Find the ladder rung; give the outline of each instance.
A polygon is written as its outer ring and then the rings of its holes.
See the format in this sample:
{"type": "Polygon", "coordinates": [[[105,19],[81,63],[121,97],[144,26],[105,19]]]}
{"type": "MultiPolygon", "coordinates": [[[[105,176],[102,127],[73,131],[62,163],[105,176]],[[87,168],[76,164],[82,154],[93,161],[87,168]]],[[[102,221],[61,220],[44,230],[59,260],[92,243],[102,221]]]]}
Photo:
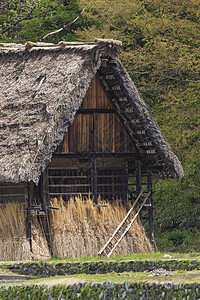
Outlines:
{"type": "Polygon", "coordinates": [[[126,220],[129,220],[127,221],[131,222],[130,218],[128,216],[126,220]]]}
{"type": "Polygon", "coordinates": [[[111,240],[110,243],[113,247],[114,245],[111,240]]]}
{"type": "Polygon", "coordinates": [[[107,248],[112,248],[111,244],[110,246],[110,241],[107,246],[107,248]]]}
{"type": "MultiPolygon", "coordinates": [[[[120,236],[119,232],[117,230],[116,234],[118,234],[120,236]]],[[[119,230],[121,229],[120,227],[119,230]]]]}

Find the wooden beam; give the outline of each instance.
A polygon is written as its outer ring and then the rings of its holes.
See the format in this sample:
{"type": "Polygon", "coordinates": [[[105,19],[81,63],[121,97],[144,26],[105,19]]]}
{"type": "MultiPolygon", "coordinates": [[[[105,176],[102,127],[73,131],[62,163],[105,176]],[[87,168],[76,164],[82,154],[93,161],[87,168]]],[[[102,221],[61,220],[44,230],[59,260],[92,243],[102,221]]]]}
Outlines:
{"type": "Polygon", "coordinates": [[[98,109],[79,109],[77,112],[77,114],[86,114],[101,113],[105,113],[103,114],[108,113],[113,113],[117,112],[113,109],[100,109],[96,108],[98,109]]]}
{"type": "Polygon", "coordinates": [[[152,171],[161,171],[165,168],[163,166],[159,165],[143,165],[142,168],[142,170],[147,169],[148,169],[152,171]]]}
{"type": "Polygon", "coordinates": [[[117,99],[119,102],[128,102],[128,98],[126,97],[121,97],[117,99]]]}
{"type": "MultiPolygon", "coordinates": [[[[71,175],[72,176],[60,175],[61,176],[57,175],[53,175],[55,176],[49,176],[49,178],[56,179],[72,179],[73,176],[71,175]]],[[[86,179],[90,177],[91,176],[86,176],[82,175],[84,176],[75,176],[76,179],[86,179]]],[[[51,185],[48,186],[51,187],[51,185]]]]}
{"type": "Polygon", "coordinates": [[[141,123],[140,119],[134,118],[136,119],[131,119],[130,122],[132,124],[141,124],[141,123]]]}
{"type": "Polygon", "coordinates": [[[42,174],[42,202],[45,212],[44,216],[42,217],[41,217],[40,221],[44,229],[44,231],[46,238],[49,251],[52,257],[53,253],[51,245],[51,237],[50,232],[51,234],[50,225],[50,216],[48,208],[49,204],[49,191],[48,172],[48,168],[46,168],[42,174]]]}
{"type": "Polygon", "coordinates": [[[156,248],[154,240],[154,230],[153,213],[153,205],[152,188],[152,175],[150,170],[148,170],[147,173],[147,188],[149,193],[150,191],[149,201],[150,199],[150,206],[148,208],[148,216],[149,238],[151,244],[154,249],[156,248]]]}
{"type": "Polygon", "coordinates": [[[27,201],[26,218],[26,235],[29,241],[30,248],[30,252],[32,252],[32,235],[31,220],[32,222],[31,217],[31,195],[30,182],[28,182],[27,185],[27,201]]]}
{"type": "Polygon", "coordinates": [[[150,150],[146,150],[146,154],[155,154],[156,153],[156,149],[148,149],[150,150]]]}
{"type": "MultiPolygon", "coordinates": [[[[92,185],[88,184],[52,184],[54,185],[49,185],[50,188],[54,187],[58,188],[56,187],[67,187],[65,188],[70,187],[89,187],[92,185]]],[[[71,176],[71,180],[73,177],[74,181],[76,179],[78,178],[75,176],[73,176],[75,177],[71,176]]]]}
{"type": "Polygon", "coordinates": [[[136,188],[137,194],[138,196],[141,190],[141,179],[142,175],[141,168],[141,162],[140,160],[136,160],[136,188]]]}
{"type": "MultiPolygon", "coordinates": [[[[142,175],[141,162],[142,161],[138,160],[136,162],[136,191],[137,197],[140,193],[142,188],[141,184],[142,186],[141,182],[142,184],[141,180],[142,182],[142,175]]],[[[141,222],[142,222],[142,212],[141,210],[139,214],[140,218],[141,222]]],[[[142,199],[140,199],[139,202],[140,206],[142,203],[142,199]]]]}
{"type": "Polygon", "coordinates": [[[57,157],[64,158],[80,158],[85,157],[83,158],[101,157],[105,157],[122,158],[128,158],[132,159],[141,160],[142,158],[142,156],[140,154],[136,153],[131,153],[133,152],[127,153],[129,152],[123,153],[116,153],[98,152],[94,153],[90,152],[84,152],[74,153],[70,152],[72,153],[56,153],[55,152],[54,157],[59,158],[57,157]]]}
{"type": "MultiPolygon", "coordinates": [[[[50,191],[49,195],[51,196],[55,195],[53,196],[60,196],[64,195],[67,196],[72,195],[76,195],[80,194],[80,193],[76,192],[72,192],[64,193],[62,192],[58,193],[54,192],[53,194],[53,192],[51,193],[50,191]]],[[[82,195],[89,195],[89,192],[84,192],[86,193],[81,193],[81,196],[82,195]]]]}
{"type": "MultiPolygon", "coordinates": [[[[76,195],[81,194],[78,192],[72,192],[64,193],[66,192],[55,193],[57,192],[53,193],[53,192],[51,193],[50,191],[49,195],[53,196],[53,195],[57,196],[61,196],[63,195],[67,196],[72,195],[76,195]]],[[[126,196],[127,192],[109,192],[105,191],[104,193],[104,191],[98,194],[107,194],[118,195],[125,194],[126,196]]],[[[83,195],[88,195],[92,193],[88,192],[90,191],[81,193],[83,195]]],[[[135,192],[133,191],[129,191],[130,193],[135,194],[135,192]]]]}
{"type": "Polygon", "coordinates": [[[133,107],[128,107],[126,108],[125,108],[124,112],[127,113],[134,113],[135,111],[133,107]]]}
{"type": "MultiPolygon", "coordinates": [[[[70,175],[72,176],[68,176],[62,175],[64,176],[60,176],[54,175],[56,176],[49,176],[49,178],[56,179],[72,179],[73,176],[74,178],[74,176],[70,175]]],[[[98,178],[107,178],[111,177],[114,178],[118,178],[119,176],[117,175],[98,175],[98,178]]],[[[90,176],[76,176],[75,175],[75,179],[87,179],[92,177],[90,176]]],[[[125,178],[128,176],[126,175],[120,175],[120,179],[121,178],[125,178]]],[[[50,188],[53,185],[49,185],[50,188]]],[[[133,177],[131,176],[127,175],[129,176],[127,177],[133,177]]],[[[130,185],[134,185],[136,184],[132,184],[130,185]]],[[[72,169],[70,168],[69,168],[70,170],[72,169]]],[[[128,171],[128,168],[127,169],[128,171]]]]}
{"type": "Polygon", "coordinates": [[[97,180],[96,165],[96,160],[97,159],[93,158],[92,163],[92,179],[93,191],[94,201],[97,205],[97,180]]]}
{"type": "Polygon", "coordinates": [[[26,186],[23,184],[18,183],[14,185],[11,185],[7,184],[7,186],[5,182],[2,183],[4,184],[0,184],[0,189],[4,189],[4,188],[8,189],[9,187],[9,189],[14,188],[23,188],[26,186]]]}
{"type": "Polygon", "coordinates": [[[10,197],[23,196],[25,197],[25,194],[0,194],[0,197],[10,197]]]}
{"type": "Polygon", "coordinates": [[[140,130],[136,131],[136,134],[141,135],[147,134],[146,133],[146,131],[144,130],[140,130]]]}
{"type": "Polygon", "coordinates": [[[106,58],[102,58],[101,61],[101,67],[107,67],[108,65],[107,66],[108,59],[106,58]]]}
{"type": "Polygon", "coordinates": [[[112,90],[115,91],[120,91],[121,90],[121,86],[120,85],[116,85],[112,87],[112,90]]]}
{"type": "Polygon", "coordinates": [[[45,207],[49,204],[48,189],[48,168],[46,168],[42,174],[42,192],[43,202],[45,207]]]}
{"type": "Polygon", "coordinates": [[[136,144],[137,146],[142,147],[151,147],[153,145],[151,141],[147,142],[141,142],[136,144]]]}
{"type": "Polygon", "coordinates": [[[116,77],[112,74],[107,74],[106,76],[105,74],[105,79],[110,80],[114,80],[115,78],[116,77]]]}

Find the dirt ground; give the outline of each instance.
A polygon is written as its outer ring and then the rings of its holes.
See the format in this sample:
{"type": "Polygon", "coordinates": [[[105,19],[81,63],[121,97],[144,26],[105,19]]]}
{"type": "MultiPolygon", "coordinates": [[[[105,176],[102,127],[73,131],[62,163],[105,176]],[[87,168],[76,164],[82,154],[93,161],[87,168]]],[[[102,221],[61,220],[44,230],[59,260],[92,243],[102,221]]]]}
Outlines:
{"type": "Polygon", "coordinates": [[[85,282],[86,280],[78,278],[64,277],[66,278],[53,278],[55,277],[47,278],[41,278],[30,276],[18,275],[13,273],[8,270],[5,270],[0,268],[0,286],[2,285],[9,284],[13,285],[14,284],[21,284],[25,285],[34,284],[38,284],[51,286],[56,285],[70,285],[72,284],[81,282],[85,282]]]}
{"type": "Polygon", "coordinates": [[[147,272],[143,272],[136,274],[138,273],[129,272],[125,274],[122,273],[118,274],[101,274],[93,276],[87,276],[87,278],[82,274],[81,278],[76,278],[72,276],[53,277],[47,278],[41,278],[33,276],[18,275],[6,269],[0,269],[0,286],[19,285],[23,284],[24,285],[31,285],[36,284],[45,285],[50,287],[56,285],[71,285],[75,283],[84,282],[99,282],[106,281],[125,282],[123,281],[132,282],[136,282],[140,281],[145,282],[170,282],[182,284],[187,283],[196,283],[200,284],[200,272],[196,270],[197,271],[178,272],[180,271],[171,272],[167,272],[166,276],[161,275],[159,276],[155,276],[151,275],[147,272]]]}

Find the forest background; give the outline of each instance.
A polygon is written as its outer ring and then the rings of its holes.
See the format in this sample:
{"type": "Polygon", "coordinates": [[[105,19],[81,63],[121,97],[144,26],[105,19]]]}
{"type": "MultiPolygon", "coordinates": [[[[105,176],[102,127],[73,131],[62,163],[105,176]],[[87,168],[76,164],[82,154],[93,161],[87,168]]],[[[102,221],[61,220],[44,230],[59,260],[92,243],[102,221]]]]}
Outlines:
{"type": "Polygon", "coordinates": [[[57,43],[61,40],[72,41],[91,41],[95,38],[109,38],[121,40],[123,44],[120,50],[120,56],[131,77],[140,91],[172,148],[179,158],[186,174],[182,180],[164,180],[154,181],[155,225],[155,237],[159,250],[168,251],[200,251],[200,96],[200,30],[199,26],[200,14],[200,0],[194,0],[143,0],[9,0],[0,0],[0,42],[11,42],[24,43],[28,41],[36,42],[40,41],[57,43]],[[47,33],[63,28],[59,33],[44,38],[47,33]]]}

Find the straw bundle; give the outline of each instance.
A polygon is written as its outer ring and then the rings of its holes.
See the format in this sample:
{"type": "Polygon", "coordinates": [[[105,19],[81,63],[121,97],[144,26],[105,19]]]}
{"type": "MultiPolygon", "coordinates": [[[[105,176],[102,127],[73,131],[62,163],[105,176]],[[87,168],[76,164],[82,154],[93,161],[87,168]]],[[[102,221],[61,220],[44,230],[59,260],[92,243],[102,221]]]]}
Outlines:
{"type": "Polygon", "coordinates": [[[25,216],[24,210],[24,206],[19,204],[12,203],[8,203],[0,207],[0,261],[17,260],[21,260],[40,259],[50,257],[46,241],[42,233],[41,228],[36,218],[33,218],[32,223],[32,233],[33,241],[32,239],[33,247],[33,253],[30,252],[30,247],[29,242],[26,237],[25,216]]]}
{"type": "MultiPolygon", "coordinates": [[[[100,249],[105,243],[125,216],[126,212],[125,208],[118,201],[112,204],[112,205],[108,203],[108,207],[98,208],[94,205],[93,200],[89,198],[86,201],[80,196],[74,198],[76,199],[71,198],[69,202],[65,204],[62,198],[58,200],[53,198],[51,205],[56,207],[60,207],[60,211],[51,211],[51,241],[53,253],[55,256],[62,257],[71,257],[92,256],[96,255],[100,249]]],[[[151,246],[145,234],[145,232],[139,220],[137,219],[126,236],[121,241],[114,254],[117,255],[140,252],[151,252],[152,250],[151,246]]]]}
{"type": "MultiPolygon", "coordinates": [[[[86,200],[78,196],[66,203],[62,199],[52,199],[51,206],[59,207],[61,210],[53,210],[50,212],[51,244],[53,255],[59,257],[71,257],[92,256],[97,255],[98,252],[108,239],[125,216],[127,212],[119,200],[112,204],[107,203],[108,207],[99,208],[95,206],[93,201],[90,197],[86,200]]],[[[24,205],[9,203],[0,207],[0,261],[11,260],[17,260],[44,259],[50,257],[50,255],[42,226],[40,225],[36,216],[32,216],[32,237],[33,253],[30,252],[30,246],[26,236],[24,205]]],[[[114,254],[117,255],[140,252],[151,252],[152,249],[139,220],[137,218],[127,235],[123,239],[117,248],[114,254]]],[[[106,203],[99,199],[99,203],[104,204],[106,203]]]]}

